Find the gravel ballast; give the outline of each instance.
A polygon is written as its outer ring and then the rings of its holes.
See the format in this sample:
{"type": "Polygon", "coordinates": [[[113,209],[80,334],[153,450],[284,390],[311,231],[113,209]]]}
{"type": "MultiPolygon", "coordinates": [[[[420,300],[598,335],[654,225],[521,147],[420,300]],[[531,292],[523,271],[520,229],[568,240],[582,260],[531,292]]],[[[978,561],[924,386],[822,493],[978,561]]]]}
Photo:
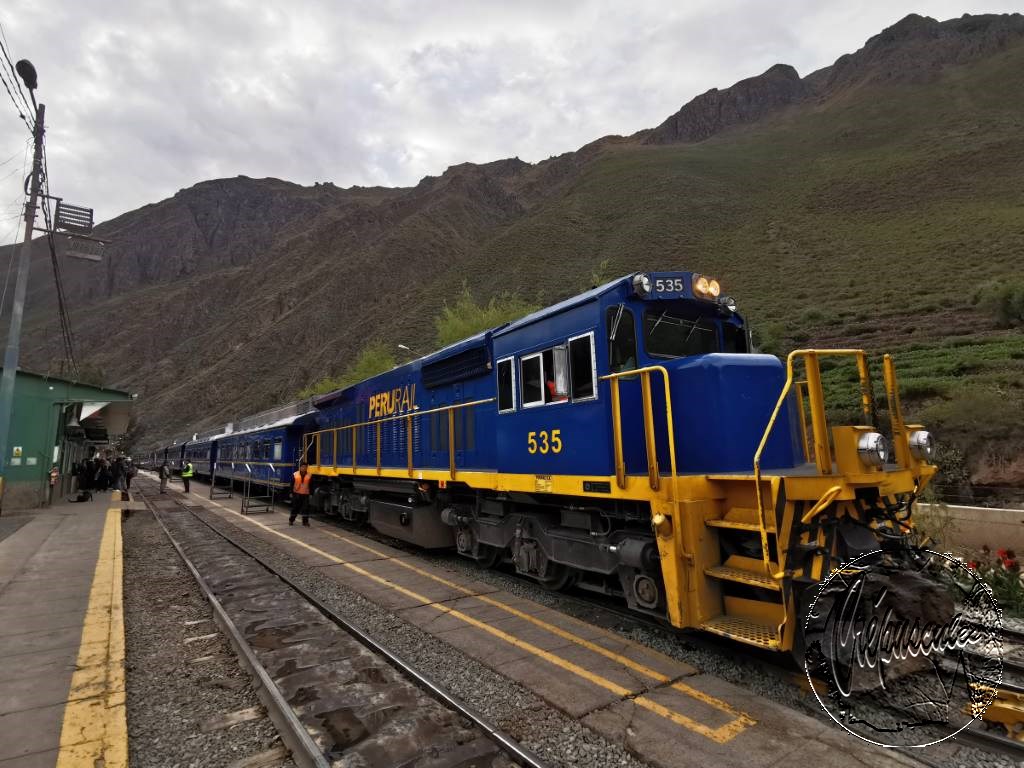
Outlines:
{"type": "Polygon", "coordinates": [[[200,517],[263,560],[270,566],[375,638],[386,638],[387,647],[447,691],[477,710],[493,724],[552,766],[579,766],[640,768],[649,764],[636,758],[620,744],[611,742],[548,704],[526,688],[502,676],[339,583],[209,511],[192,508],[200,517]]]}
{"type": "MultiPolygon", "coordinates": [[[[280,747],[277,730],[265,715],[258,719],[204,732],[219,717],[260,705],[248,674],[241,669],[234,652],[216,625],[208,602],[150,512],[135,512],[123,523],[127,714],[130,764],[135,768],[228,766],[245,758],[280,747]],[[217,633],[211,639],[189,640],[217,633]]],[[[294,766],[289,757],[284,757],[263,765],[294,766]]]]}

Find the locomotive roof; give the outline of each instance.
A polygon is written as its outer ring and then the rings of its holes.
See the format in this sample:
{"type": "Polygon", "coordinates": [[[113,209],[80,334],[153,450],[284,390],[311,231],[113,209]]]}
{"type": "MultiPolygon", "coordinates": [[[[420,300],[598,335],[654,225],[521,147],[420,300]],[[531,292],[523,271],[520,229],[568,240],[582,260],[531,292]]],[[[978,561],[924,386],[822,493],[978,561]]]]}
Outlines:
{"type": "Polygon", "coordinates": [[[492,331],[493,336],[503,335],[523,327],[537,322],[593,300],[617,287],[625,281],[629,282],[636,273],[632,273],[629,275],[617,278],[602,285],[595,287],[557,303],[541,309],[524,317],[501,326],[492,331]]]}

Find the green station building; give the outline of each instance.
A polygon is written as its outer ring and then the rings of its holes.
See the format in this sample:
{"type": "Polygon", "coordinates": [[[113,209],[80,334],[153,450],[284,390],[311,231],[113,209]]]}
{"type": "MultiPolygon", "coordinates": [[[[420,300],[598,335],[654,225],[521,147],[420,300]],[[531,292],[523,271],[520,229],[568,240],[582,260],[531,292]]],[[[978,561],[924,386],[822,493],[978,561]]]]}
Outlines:
{"type": "Polygon", "coordinates": [[[60,474],[52,493],[55,500],[72,491],[72,469],[76,462],[93,456],[96,451],[107,447],[113,439],[126,433],[135,405],[135,396],[129,393],[29,372],[19,369],[16,376],[13,411],[1,504],[4,510],[43,506],[50,497],[50,470],[56,464],[60,474]]]}

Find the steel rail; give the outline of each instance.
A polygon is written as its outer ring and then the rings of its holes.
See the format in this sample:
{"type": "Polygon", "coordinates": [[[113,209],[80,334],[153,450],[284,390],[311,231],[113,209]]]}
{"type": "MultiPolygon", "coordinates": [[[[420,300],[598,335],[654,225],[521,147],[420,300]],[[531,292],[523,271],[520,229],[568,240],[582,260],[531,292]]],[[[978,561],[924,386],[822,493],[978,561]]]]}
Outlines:
{"type": "Polygon", "coordinates": [[[549,768],[540,758],[520,745],[487,720],[482,713],[449,693],[427,676],[417,670],[402,658],[379,643],[356,624],[343,617],[270,565],[261,557],[228,536],[195,513],[196,508],[175,500],[184,509],[192,513],[196,519],[220,537],[252,559],[292,589],[330,620],[373,652],[379,655],[433,697],[472,722],[489,738],[505,750],[514,761],[525,768],[549,768]]]}
{"type": "MultiPolygon", "coordinates": [[[[207,583],[170,532],[156,509],[149,504],[149,500],[143,495],[148,507],[189,570],[212,607],[217,624],[229,639],[243,665],[257,681],[256,692],[266,708],[268,715],[277,728],[283,741],[288,747],[296,763],[302,768],[330,768],[330,763],[310,736],[265,669],[260,663],[240,631],[227,614],[207,583]]],[[[184,509],[189,509],[175,500],[184,509]]]]}

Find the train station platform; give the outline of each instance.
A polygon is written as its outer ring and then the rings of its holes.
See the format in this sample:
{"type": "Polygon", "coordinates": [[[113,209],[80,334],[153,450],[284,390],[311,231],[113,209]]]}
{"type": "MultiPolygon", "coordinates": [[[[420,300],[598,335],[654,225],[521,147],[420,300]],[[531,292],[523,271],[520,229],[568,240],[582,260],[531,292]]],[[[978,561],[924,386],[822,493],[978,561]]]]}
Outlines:
{"type": "Polygon", "coordinates": [[[125,709],[121,518],[123,506],[119,493],[104,492],[83,503],[58,503],[48,508],[0,516],[0,768],[66,768],[77,766],[127,766],[127,737],[125,709]]]}
{"type": "MultiPolygon", "coordinates": [[[[615,633],[477,579],[464,570],[450,569],[332,524],[313,520],[311,527],[290,526],[284,509],[242,515],[238,498],[210,500],[207,485],[195,483],[185,502],[191,507],[201,507],[311,567],[501,675],[519,683],[557,709],[653,765],[668,768],[683,765],[744,765],[749,768],[789,765],[794,759],[823,768],[848,768],[851,764],[883,767],[917,765],[911,757],[852,738],[840,728],[762,698],[730,682],[615,633]]],[[[169,509],[176,505],[173,497],[153,502],[169,509]]]]}

